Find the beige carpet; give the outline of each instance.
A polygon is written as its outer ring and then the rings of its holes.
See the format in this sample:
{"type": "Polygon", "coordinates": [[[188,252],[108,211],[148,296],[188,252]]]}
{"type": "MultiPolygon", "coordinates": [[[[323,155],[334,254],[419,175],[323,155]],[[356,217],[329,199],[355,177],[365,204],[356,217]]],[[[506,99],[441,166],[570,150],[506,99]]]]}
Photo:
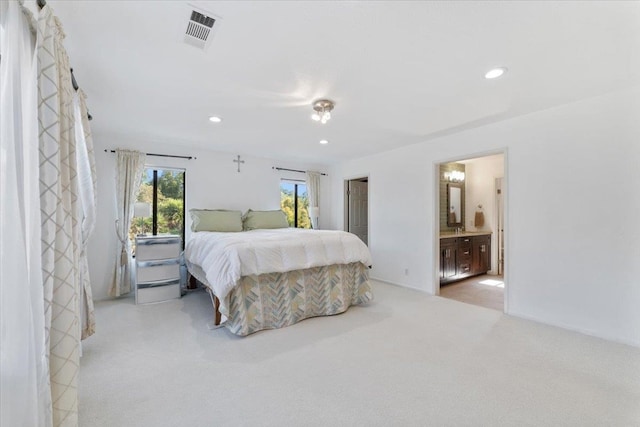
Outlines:
{"type": "Polygon", "coordinates": [[[132,299],[97,303],[97,334],[85,341],[80,374],[80,426],[512,426],[638,426],[640,422],[640,349],[634,348],[503,315],[495,311],[384,284],[374,283],[376,301],[367,307],[352,307],[347,313],[333,317],[309,319],[291,327],[238,338],[221,329],[211,331],[205,327],[211,316],[210,300],[204,292],[194,292],[178,300],[147,306],[134,306],[132,299]]]}

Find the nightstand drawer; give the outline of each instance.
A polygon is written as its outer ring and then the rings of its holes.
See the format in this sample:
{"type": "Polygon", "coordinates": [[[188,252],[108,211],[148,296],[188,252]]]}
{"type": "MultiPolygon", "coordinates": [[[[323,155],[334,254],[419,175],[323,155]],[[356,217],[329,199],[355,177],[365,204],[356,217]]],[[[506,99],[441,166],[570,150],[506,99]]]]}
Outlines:
{"type": "Polygon", "coordinates": [[[175,258],[175,259],[152,261],[137,261],[137,268],[136,272],[137,276],[137,283],[142,283],[164,281],[179,278],[179,259],[175,258]]]}
{"type": "Polygon", "coordinates": [[[143,304],[164,301],[172,299],[180,298],[181,294],[179,280],[175,280],[171,281],[159,282],[148,284],[138,284],[136,291],[136,304],[143,304]]]}
{"type": "Polygon", "coordinates": [[[136,242],[136,257],[137,261],[154,260],[176,258],[180,253],[180,239],[173,237],[159,237],[157,238],[148,238],[138,239],[136,242]]]}

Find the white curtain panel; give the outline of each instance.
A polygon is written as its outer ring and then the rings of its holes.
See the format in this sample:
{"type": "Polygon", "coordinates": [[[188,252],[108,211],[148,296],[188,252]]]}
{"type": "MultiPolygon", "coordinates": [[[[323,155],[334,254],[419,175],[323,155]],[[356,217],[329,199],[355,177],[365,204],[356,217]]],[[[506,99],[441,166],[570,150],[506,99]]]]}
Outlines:
{"type": "Polygon", "coordinates": [[[318,229],[319,213],[320,182],[321,176],[321,172],[311,171],[306,171],[306,183],[309,202],[309,215],[313,229],[318,229]]]}
{"type": "Polygon", "coordinates": [[[0,426],[52,426],[51,397],[47,356],[49,351],[45,344],[45,319],[43,305],[43,285],[41,265],[40,193],[38,179],[39,160],[37,107],[38,103],[36,43],[35,31],[36,23],[31,14],[16,1],[1,1],[0,6],[0,51],[2,58],[0,65],[0,320],[0,336],[0,426]]]}
{"type": "Polygon", "coordinates": [[[40,12],[38,23],[38,108],[40,164],[40,188],[42,261],[46,340],[49,350],[49,365],[53,420],[53,425],[77,425],[77,386],[80,340],[79,316],[80,262],[82,239],[79,212],[78,179],[74,122],[73,95],[69,59],[62,43],[64,35],[60,22],[53,14],[48,4],[40,12]]]}
{"type": "Polygon", "coordinates": [[[95,333],[95,318],[87,255],[88,240],[95,227],[97,206],[97,185],[94,148],[89,124],[85,93],[80,89],[74,95],[74,112],[76,147],[77,152],[76,156],[77,164],[80,210],[78,217],[82,218],[81,233],[82,240],[80,258],[80,291],[81,339],[85,339],[95,333]]]}
{"type": "Polygon", "coordinates": [[[131,289],[131,276],[132,272],[131,257],[131,247],[129,237],[129,231],[133,215],[133,211],[142,179],[146,157],[144,153],[136,151],[116,149],[117,164],[116,177],[116,206],[117,210],[116,231],[118,242],[116,255],[114,277],[110,288],[109,295],[115,297],[129,293],[131,289]]]}

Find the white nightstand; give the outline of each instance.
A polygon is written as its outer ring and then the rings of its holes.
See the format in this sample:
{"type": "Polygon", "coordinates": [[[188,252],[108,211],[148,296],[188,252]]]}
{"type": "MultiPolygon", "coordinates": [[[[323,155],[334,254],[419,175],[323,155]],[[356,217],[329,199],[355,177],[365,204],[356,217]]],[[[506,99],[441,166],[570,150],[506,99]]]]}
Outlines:
{"type": "Polygon", "coordinates": [[[136,236],[136,283],[135,294],[136,304],[143,304],[164,301],[181,297],[180,282],[180,260],[181,240],[180,236],[170,235],[161,235],[159,236],[136,236]]]}

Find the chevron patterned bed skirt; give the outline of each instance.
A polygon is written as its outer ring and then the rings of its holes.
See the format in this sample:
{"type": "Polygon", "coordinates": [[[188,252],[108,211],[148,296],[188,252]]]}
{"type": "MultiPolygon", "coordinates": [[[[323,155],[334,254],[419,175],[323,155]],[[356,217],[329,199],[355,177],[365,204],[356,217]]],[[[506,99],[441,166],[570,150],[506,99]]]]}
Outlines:
{"type": "Polygon", "coordinates": [[[367,267],[361,263],[331,265],[282,273],[271,273],[241,277],[236,286],[226,297],[226,304],[222,305],[229,308],[222,313],[227,317],[225,326],[233,333],[242,337],[261,330],[281,328],[311,317],[334,315],[345,312],[350,306],[367,303],[374,298],[369,281],[369,272],[367,267]]]}

